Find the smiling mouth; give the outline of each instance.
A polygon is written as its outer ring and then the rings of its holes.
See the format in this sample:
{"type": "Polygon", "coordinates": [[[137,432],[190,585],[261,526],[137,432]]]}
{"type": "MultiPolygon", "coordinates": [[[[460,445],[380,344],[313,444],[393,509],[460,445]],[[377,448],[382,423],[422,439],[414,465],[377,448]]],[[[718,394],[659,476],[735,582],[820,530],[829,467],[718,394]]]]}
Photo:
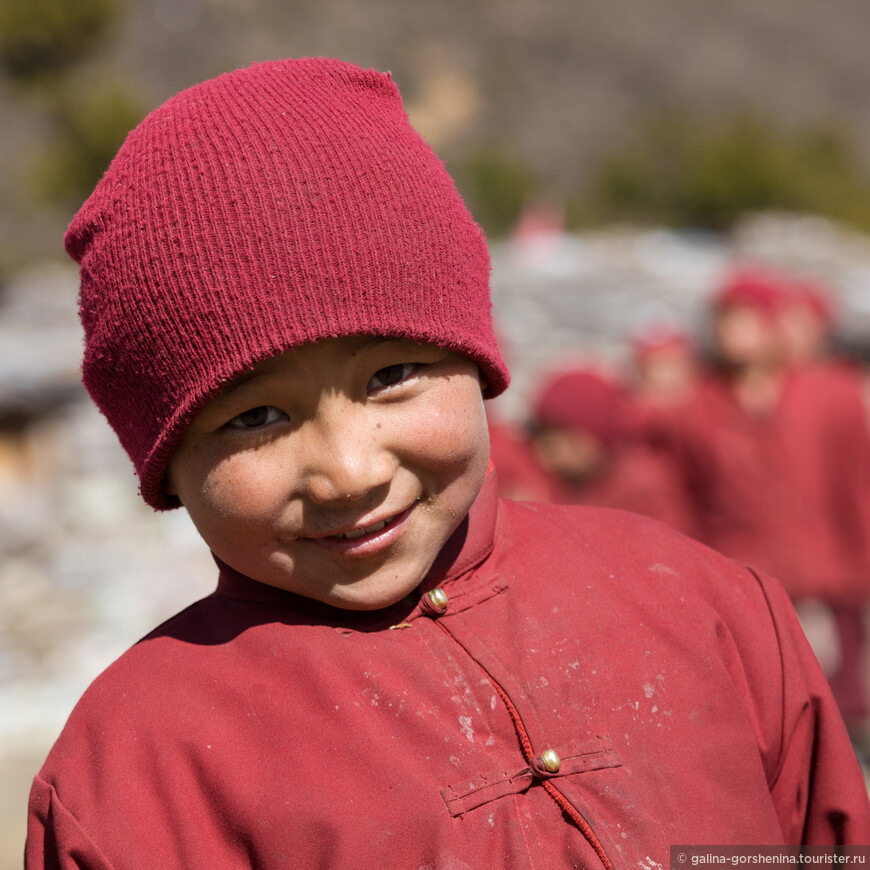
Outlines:
{"type": "Polygon", "coordinates": [[[417,502],[397,514],[362,527],[354,528],[331,534],[308,538],[311,545],[323,548],[327,551],[348,558],[360,558],[373,556],[389,549],[402,537],[407,529],[417,502]]]}
{"type": "Polygon", "coordinates": [[[409,516],[416,504],[416,502],[406,509],[386,518],[365,526],[325,535],[313,536],[312,540],[329,541],[352,541],[377,535],[385,530],[389,531],[393,526],[399,525],[409,516]]]}
{"type": "Polygon", "coordinates": [[[335,539],[346,539],[350,540],[362,537],[362,536],[380,531],[394,521],[394,516],[387,520],[383,520],[365,528],[358,529],[343,533],[329,536],[335,539]]]}

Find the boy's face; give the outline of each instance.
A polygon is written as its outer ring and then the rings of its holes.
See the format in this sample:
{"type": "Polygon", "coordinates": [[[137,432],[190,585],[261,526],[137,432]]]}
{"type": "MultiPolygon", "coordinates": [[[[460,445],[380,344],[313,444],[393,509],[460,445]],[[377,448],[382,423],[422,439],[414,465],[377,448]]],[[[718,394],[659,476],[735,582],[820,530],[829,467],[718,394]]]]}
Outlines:
{"type": "Polygon", "coordinates": [[[545,469],[568,484],[579,485],[590,481],[603,471],[608,459],[608,451],[603,442],[592,433],[585,429],[561,427],[543,427],[536,435],[533,441],[533,449],[536,456],[545,469]]]}
{"type": "Polygon", "coordinates": [[[164,488],[183,502],[200,534],[220,560],[253,579],[346,609],[368,610],[386,607],[402,599],[422,581],[440,549],[468,511],[482,484],[488,462],[489,448],[479,371],[472,361],[432,345],[379,337],[353,337],[326,340],[294,349],[263,362],[231,384],[196,417],[170,463],[164,488]]]}
{"type": "Polygon", "coordinates": [[[774,361],[780,354],[780,335],[774,319],[766,313],[751,305],[736,304],[727,306],[717,313],[714,323],[715,327],[714,338],[719,355],[727,363],[737,365],[746,365],[774,361]]]}

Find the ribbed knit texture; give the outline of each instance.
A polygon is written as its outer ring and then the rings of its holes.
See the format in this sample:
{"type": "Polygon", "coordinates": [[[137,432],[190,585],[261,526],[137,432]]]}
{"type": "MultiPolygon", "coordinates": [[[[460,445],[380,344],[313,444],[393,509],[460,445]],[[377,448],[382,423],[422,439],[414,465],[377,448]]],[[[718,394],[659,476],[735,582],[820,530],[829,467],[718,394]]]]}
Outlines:
{"type": "Polygon", "coordinates": [[[182,91],[148,116],[129,136],[94,192],[71,223],[65,240],[68,253],[81,265],[80,311],[85,333],[83,381],[134,462],[145,501],[159,509],[177,506],[160,489],[166,465],[194,415],[232,378],[262,360],[291,347],[330,337],[368,334],[389,335],[437,344],[472,358],[487,376],[489,397],[501,393],[510,379],[492,330],[488,254],[483,234],[470,216],[440,160],[409,125],[397,88],[388,75],[331,60],[313,58],[257,64],[182,91]]]}

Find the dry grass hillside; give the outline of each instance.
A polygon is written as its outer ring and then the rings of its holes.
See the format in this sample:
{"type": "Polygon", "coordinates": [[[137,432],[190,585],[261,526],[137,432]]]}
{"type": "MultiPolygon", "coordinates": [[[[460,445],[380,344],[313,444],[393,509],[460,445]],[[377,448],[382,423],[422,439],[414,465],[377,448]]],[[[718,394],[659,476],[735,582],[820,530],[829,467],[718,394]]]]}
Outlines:
{"type": "MultiPolygon", "coordinates": [[[[223,70],[270,57],[316,54],[336,56],[394,72],[415,121],[453,167],[471,150],[495,146],[516,159],[549,190],[582,189],[602,156],[625,146],[647,118],[663,110],[676,110],[698,118],[722,118],[750,111],[785,132],[823,123],[845,129],[866,169],[870,170],[870,71],[865,40],[870,30],[870,5],[862,0],[764,0],[719,0],[715,4],[684,0],[444,0],[429,2],[383,0],[117,0],[118,15],[99,46],[88,58],[64,73],[62,84],[72,111],[87,129],[87,98],[110,85],[127,89],[134,118],[182,87],[223,70]]],[[[58,238],[76,204],[40,196],[38,176],[48,162],[64,166],[58,155],[58,122],[46,112],[47,98],[0,76],[0,110],[4,119],[0,133],[0,267],[61,254],[58,238]]]]}

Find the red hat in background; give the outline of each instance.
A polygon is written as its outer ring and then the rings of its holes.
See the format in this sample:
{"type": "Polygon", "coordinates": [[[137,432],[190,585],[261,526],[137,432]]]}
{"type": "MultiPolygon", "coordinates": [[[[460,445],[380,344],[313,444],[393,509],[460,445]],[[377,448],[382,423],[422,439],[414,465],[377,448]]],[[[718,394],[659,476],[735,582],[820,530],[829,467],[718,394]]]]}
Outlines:
{"type": "Polygon", "coordinates": [[[695,350],[695,342],[690,334],[673,326],[661,325],[650,325],[636,332],[631,337],[631,347],[635,359],[642,362],[659,351],[681,350],[689,353],[695,350]]]}
{"type": "Polygon", "coordinates": [[[799,304],[803,305],[815,316],[819,323],[827,327],[832,326],[835,320],[835,307],[831,292],[822,284],[810,281],[796,281],[790,289],[790,298],[799,304]]]}
{"type": "Polygon", "coordinates": [[[543,426],[587,431],[593,434],[604,444],[610,444],[622,433],[626,412],[626,397],[620,386],[597,372],[587,369],[574,369],[556,373],[546,381],[533,405],[533,415],[536,422],[543,426]]]}
{"type": "Polygon", "coordinates": [[[740,306],[751,307],[769,316],[774,316],[784,304],[793,283],[791,279],[779,273],[758,267],[750,268],[737,269],[727,277],[714,296],[712,302],[713,310],[720,311],[726,308],[740,306]]]}

